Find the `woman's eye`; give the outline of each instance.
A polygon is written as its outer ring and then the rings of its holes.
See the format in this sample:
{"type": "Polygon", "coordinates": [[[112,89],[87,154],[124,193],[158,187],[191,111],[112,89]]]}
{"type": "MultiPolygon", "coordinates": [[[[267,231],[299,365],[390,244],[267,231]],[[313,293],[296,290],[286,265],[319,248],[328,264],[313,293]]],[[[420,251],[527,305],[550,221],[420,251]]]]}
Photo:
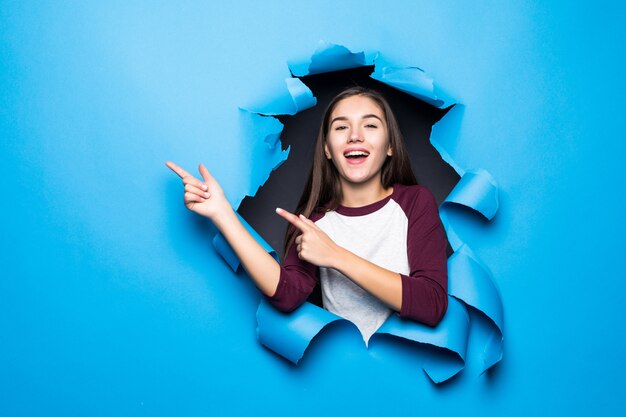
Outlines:
{"type": "Polygon", "coordinates": [[[378,126],[373,124],[369,124],[364,127],[368,128],[377,128],[378,126]]]}
{"type": "Polygon", "coordinates": [[[338,126],[334,129],[337,130],[343,130],[347,129],[347,126],[338,126]]]}

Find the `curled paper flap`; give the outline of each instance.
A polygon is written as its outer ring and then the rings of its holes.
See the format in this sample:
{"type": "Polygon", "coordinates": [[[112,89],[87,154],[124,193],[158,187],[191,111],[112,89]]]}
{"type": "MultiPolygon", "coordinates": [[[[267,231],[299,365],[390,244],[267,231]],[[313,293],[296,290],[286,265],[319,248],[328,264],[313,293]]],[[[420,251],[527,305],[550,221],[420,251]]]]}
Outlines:
{"type": "Polygon", "coordinates": [[[291,313],[283,313],[276,309],[263,298],[257,310],[257,338],[263,345],[297,365],[305,351],[315,336],[328,324],[343,319],[328,311],[307,302],[291,313]]]}
{"type": "Polygon", "coordinates": [[[448,262],[449,286],[449,294],[455,297],[484,314],[495,325],[490,329],[491,334],[483,352],[483,372],[502,359],[502,352],[503,308],[499,294],[489,271],[475,256],[468,246],[464,245],[451,256],[448,262]]]}
{"type": "Polygon", "coordinates": [[[450,154],[453,150],[460,133],[462,118],[466,106],[457,103],[450,106],[447,111],[444,117],[437,122],[432,128],[430,141],[432,145],[437,151],[445,162],[449,164],[457,173],[461,178],[466,171],[456,163],[450,154]]]}
{"type": "MultiPolygon", "coordinates": [[[[454,376],[464,367],[469,325],[469,318],[463,304],[450,297],[448,310],[440,325],[433,328],[412,321],[404,320],[393,314],[373,336],[372,341],[380,334],[386,334],[423,344],[427,344],[439,349],[440,356],[426,361],[424,370],[434,383],[440,383],[454,376]]],[[[260,342],[269,349],[297,365],[312,341],[329,323],[344,319],[307,302],[291,313],[284,313],[277,310],[264,299],[261,302],[257,311],[257,335],[260,342]]]]}
{"type": "Polygon", "coordinates": [[[313,95],[312,91],[298,78],[289,77],[285,79],[287,89],[275,97],[260,105],[253,105],[245,109],[249,112],[267,116],[288,115],[294,115],[317,104],[317,100],[313,95]]]}
{"type": "Polygon", "coordinates": [[[440,208],[440,215],[451,246],[455,252],[448,260],[448,268],[449,294],[457,298],[475,309],[486,317],[491,324],[488,330],[491,334],[483,350],[482,356],[484,372],[501,360],[502,356],[503,332],[503,308],[499,292],[495,286],[491,273],[476,257],[455,231],[446,208],[451,204],[461,205],[479,213],[489,220],[494,217],[498,209],[498,192],[496,183],[486,170],[466,171],[440,208]]]}
{"type": "Polygon", "coordinates": [[[486,218],[490,220],[494,217],[498,209],[498,189],[494,179],[488,172],[483,169],[466,172],[451,192],[446,198],[444,203],[453,203],[469,207],[480,213],[486,218]]]}
{"type": "Polygon", "coordinates": [[[313,95],[312,91],[298,78],[287,78],[286,81],[288,89],[295,107],[295,112],[290,114],[295,114],[306,109],[313,107],[317,104],[317,99],[313,95]]]}
{"type": "Polygon", "coordinates": [[[446,209],[449,204],[454,204],[469,208],[483,215],[486,219],[491,220],[495,215],[498,209],[498,190],[495,181],[491,175],[483,169],[473,171],[469,171],[464,174],[442,204],[440,210],[440,215],[446,231],[448,239],[453,250],[458,250],[464,243],[455,230],[450,220],[446,209]]]}
{"type": "Polygon", "coordinates": [[[298,77],[359,67],[373,64],[369,54],[366,56],[365,52],[352,53],[349,49],[341,45],[332,44],[321,40],[316,50],[309,59],[301,59],[289,61],[288,65],[291,72],[294,76],[298,77]]]}
{"type": "Polygon", "coordinates": [[[438,383],[448,380],[464,368],[469,328],[469,318],[466,310],[462,303],[448,296],[448,308],[444,317],[437,327],[433,328],[413,321],[401,319],[398,315],[392,314],[389,318],[374,335],[379,334],[387,334],[406,339],[414,342],[431,345],[440,349],[441,357],[428,359],[424,365],[424,370],[433,382],[438,383]]]}
{"type": "Polygon", "coordinates": [[[417,67],[407,67],[401,68],[385,66],[381,65],[377,60],[375,64],[375,70],[371,75],[371,77],[390,86],[428,103],[436,107],[441,107],[446,103],[436,95],[434,81],[423,70],[417,67]]]}
{"type": "Polygon", "coordinates": [[[490,220],[494,217],[499,207],[498,190],[496,182],[488,172],[482,169],[467,172],[455,162],[451,154],[460,135],[462,116],[466,107],[461,104],[456,104],[451,107],[443,118],[433,126],[431,134],[431,143],[447,163],[462,177],[440,207],[440,216],[452,249],[456,252],[448,260],[449,294],[457,298],[478,311],[488,319],[490,336],[483,349],[482,358],[484,372],[501,360],[503,341],[503,307],[501,299],[490,272],[478,259],[455,231],[447,209],[449,205],[454,204],[470,208],[490,220]],[[475,297],[481,292],[480,300],[475,297]]]}

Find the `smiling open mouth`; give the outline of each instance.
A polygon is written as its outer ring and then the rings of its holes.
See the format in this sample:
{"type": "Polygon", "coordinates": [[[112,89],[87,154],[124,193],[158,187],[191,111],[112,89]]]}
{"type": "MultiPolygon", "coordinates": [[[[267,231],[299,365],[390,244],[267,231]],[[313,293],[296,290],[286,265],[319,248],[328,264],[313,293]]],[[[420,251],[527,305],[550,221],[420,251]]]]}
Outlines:
{"type": "Polygon", "coordinates": [[[344,152],[344,157],[351,160],[358,160],[365,159],[369,154],[368,152],[364,151],[350,151],[345,153],[344,152]]]}

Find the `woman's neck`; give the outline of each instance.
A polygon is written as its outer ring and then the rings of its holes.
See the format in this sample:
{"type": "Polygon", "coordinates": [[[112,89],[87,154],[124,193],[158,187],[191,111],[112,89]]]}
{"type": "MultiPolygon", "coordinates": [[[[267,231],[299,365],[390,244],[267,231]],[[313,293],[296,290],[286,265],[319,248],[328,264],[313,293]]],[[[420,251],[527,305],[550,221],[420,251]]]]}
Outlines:
{"type": "Polygon", "coordinates": [[[372,181],[365,183],[357,184],[342,182],[342,200],[341,204],[346,207],[361,207],[380,201],[394,192],[392,187],[385,189],[379,179],[376,181],[372,181]]]}

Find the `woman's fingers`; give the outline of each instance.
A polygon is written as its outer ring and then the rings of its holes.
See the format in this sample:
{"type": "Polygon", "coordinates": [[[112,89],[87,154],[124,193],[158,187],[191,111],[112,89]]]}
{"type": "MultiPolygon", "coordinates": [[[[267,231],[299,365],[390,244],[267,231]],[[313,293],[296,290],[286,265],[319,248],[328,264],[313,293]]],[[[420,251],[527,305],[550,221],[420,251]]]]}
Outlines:
{"type": "Polygon", "coordinates": [[[284,218],[301,231],[303,231],[303,233],[306,229],[307,231],[308,225],[304,222],[297,216],[283,209],[277,207],[276,212],[277,214],[284,218]]]}
{"type": "Polygon", "coordinates": [[[318,230],[321,230],[313,221],[304,216],[305,215],[300,214],[299,217],[303,222],[314,228],[318,230]]]}
{"type": "Polygon", "coordinates": [[[170,161],[166,161],[166,165],[182,179],[183,179],[187,176],[190,176],[190,174],[182,168],[176,164],[170,161]]]}
{"type": "Polygon", "coordinates": [[[166,165],[181,178],[184,185],[184,205],[190,210],[214,221],[224,214],[229,213],[232,208],[226,198],[222,189],[219,184],[211,175],[204,165],[200,163],[199,170],[202,177],[206,182],[195,177],[179,166],[171,161],[167,161],[166,165]]]}
{"type": "Polygon", "coordinates": [[[184,202],[186,206],[190,203],[202,203],[205,199],[193,193],[188,192],[184,192],[184,202]]]}
{"type": "Polygon", "coordinates": [[[208,190],[208,185],[196,178],[192,175],[179,166],[174,163],[170,161],[166,161],[166,165],[182,179],[184,184],[186,185],[190,184],[198,188],[202,189],[206,191],[208,190]]]}
{"type": "Polygon", "coordinates": [[[210,197],[210,193],[206,191],[202,188],[199,188],[191,184],[185,184],[184,188],[185,192],[188,192],[196,195],[204,199],[206,199],[210,197]]]}
{"type": "Polygon", "coordinates": [[[208,187],[205,183],[190,175],[183,179],[183,183],[186,185],[191,185],[196,187],[205,191],[208,191],[208,187]]]}

